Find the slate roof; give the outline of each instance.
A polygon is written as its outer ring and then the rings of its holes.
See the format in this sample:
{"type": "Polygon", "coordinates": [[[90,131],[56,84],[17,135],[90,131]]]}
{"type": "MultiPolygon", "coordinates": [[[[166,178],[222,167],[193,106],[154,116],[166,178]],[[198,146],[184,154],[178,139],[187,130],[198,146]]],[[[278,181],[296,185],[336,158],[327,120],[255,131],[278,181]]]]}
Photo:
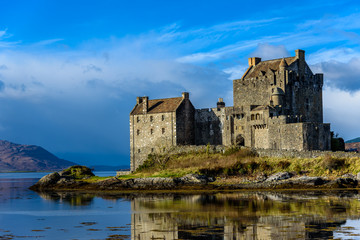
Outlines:
{"type": "Polygon", "coordinates": [[[295,57],[286,57],[288,58],[273,59],[275,60],[262,61],[255,66],[249,67],[249,68],[246,72],[242,78],[252,78],[257,77],[259,76],[261,72],[265,73],[271,70],[276,71],[279,69],[281,63],[283,66],[284,62],[282,62],[283,59],[287,62],[285,63],[290,66],[293,63],[298,59],[295,57]]]}
{"type": "MultiPolygon", "coordinates": [[[[175,112],[181,103],[183,99],[183,97],[177,97],[175,98],[154,99],[148,101],[148,109],[147,114],[160,113],[171,112],[175,112]]],[[[139,115],[143,114],[143,104],[145,103],[140,103],[135,106],[131,113],[131,115],[139,115]]]]}

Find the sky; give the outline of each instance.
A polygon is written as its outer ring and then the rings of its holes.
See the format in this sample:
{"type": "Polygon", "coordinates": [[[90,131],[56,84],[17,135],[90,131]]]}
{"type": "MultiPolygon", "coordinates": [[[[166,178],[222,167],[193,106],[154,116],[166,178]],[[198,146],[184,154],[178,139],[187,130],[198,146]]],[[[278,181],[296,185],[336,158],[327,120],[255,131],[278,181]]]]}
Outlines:
{"type": "Polygon", "coordinates": [[[241,77],[247,67],[249,57],[260,57],[264,60],[292,56],[297,48],[305,50],[307,62],[314,73],[324,73],[323,103],[324,107],[324,122],[331,123],[331,129],[346,140],[360,137],[360,5],[357,1],[255,1],[186,1],[149,1],[139,0],[125,1],[105,0],[101,1],[35,0],[5,0],[1,2],[0,27],[0,139],[17,143],[39,145],[61,158],[87,165],[129,165],[129,114],[136,102],[136,96],[147,96],[151,99],[181,96],[181,92],[188,91],[195,108],[215,107],[218,97],[223,97],[228,107],[232,105],[232,80],[241,77]]]}

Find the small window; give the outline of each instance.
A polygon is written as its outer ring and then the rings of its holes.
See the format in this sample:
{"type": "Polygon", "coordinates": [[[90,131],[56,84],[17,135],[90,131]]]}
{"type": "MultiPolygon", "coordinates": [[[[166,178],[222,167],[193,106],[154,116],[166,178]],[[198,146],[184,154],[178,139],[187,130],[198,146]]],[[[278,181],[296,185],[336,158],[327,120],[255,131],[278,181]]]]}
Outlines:
{"type": "Polygon", "coordinates": [[[166,120],[165,119],[165,116],[163,114],[162,116],[162,121],[166,120]]]}
{"type": "Polygon", "coordinates": [[[142,150],[138,149],[138,153],[141,153],[141,151],[142,150]]]}
{"type": "Polygon", "coordinates": [[[150,134],[153,134],[153,129],[150,129],[150,134]]]}
{"type": "Polygon", "coordinates": [[[151,148],[151,152],[154,152],[154,148],[151,148]]]}
{"type": "Polygon", "coordinates": [[[153,120],[153,116],[150,116],[150,122],[154,121],[153,120]]]}
{"type": "Polygon", "coordinates": [[[162,128],[162,134],[166,133],[165,132],[165,128],[162,128]]]}
{"type": "Polygon", "coordinates": [[[140,122],[140,117],[138,115],[137,119],[137,122],[140,122]]]}
{"type": "Polygon", "coordinates": [[[140,135],[140,130],[138,128],[137,132],[137,135],[140,135]]]}
{"type": "Polygon", "coordinates": [[[244,126],[242,126],[241,129],[244,130],[244,126]]]}

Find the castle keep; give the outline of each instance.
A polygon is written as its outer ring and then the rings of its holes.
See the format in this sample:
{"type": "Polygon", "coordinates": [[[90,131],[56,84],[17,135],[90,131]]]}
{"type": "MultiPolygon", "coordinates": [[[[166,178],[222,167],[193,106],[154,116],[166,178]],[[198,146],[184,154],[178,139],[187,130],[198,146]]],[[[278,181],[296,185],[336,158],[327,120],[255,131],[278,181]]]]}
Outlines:
{"type": "Polygon", "coordinates": [[[227,146],[234,145],[251,147],[261,149],[295,150],[299,151],[310,150],[330,150],[330,124],[323,124],[322,94],[323,74],[313,74],[305,60],[305,51],[296,49],[294,57],[263,61],[257,57],[249,58],[249,66],[241,79],[233,80],[233,92],[234,106],[228,108],[220,97],[215,108],[205,109],[195,109],[190,100],[188,93],[182,93],[182,97],[151,100],[147,97],[138,97],[137,102],[130,114],[130,138],[131,170],[133,171],[140,166],[149,154],[164,152],[172,146],[183,145],[222,145],[227,146]]]}

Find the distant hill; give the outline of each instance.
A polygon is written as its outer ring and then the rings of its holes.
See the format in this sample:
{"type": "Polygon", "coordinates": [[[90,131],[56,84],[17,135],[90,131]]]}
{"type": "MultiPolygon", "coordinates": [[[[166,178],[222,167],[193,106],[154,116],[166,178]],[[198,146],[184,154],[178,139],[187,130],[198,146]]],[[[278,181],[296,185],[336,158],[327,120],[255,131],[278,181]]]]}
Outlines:
{"type": "Polygon", "coordinates": [[[63,169],[69,166],[76,165],[76,163],[60,159],[43,148],[39,146],[31,145],[25,145],[17,144],[2,140],[0,140],[0,172],[21,171],[54,171],[63,169]]]}
{"type": "Polygon", "coordinates": [[[351,143],[360,142],[360,137],[357,137],[359,138],[352,139],[345,142],[346,143],[351,143]]]}

